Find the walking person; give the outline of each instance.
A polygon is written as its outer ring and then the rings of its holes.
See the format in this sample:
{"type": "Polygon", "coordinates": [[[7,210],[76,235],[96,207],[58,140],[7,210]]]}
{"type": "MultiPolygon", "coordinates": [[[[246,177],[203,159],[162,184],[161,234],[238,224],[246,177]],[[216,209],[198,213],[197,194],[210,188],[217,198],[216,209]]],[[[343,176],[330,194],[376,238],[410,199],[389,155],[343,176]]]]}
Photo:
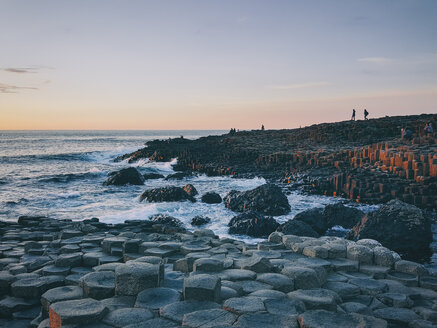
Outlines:
{"type": "Polygon", "coordinates": [[[355,109],[353,109],[352,114],[351,120],[355,121],[355,117],[356,113],[355,109]]]}
{"type": "Polygon", "coordinates": [[[369,113],[365,108],[364,110],[364,119],[367,120],[368,120],[367,115],[368,117],[369,113]]]}

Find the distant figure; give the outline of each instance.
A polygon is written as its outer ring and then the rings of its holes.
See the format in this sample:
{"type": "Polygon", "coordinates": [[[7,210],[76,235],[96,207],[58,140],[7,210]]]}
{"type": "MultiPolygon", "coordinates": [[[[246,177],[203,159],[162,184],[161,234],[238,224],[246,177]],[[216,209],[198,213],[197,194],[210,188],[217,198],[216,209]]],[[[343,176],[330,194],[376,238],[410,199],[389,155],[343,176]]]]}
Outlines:
{"type": "Polygon", "coordinates": [[[434,130],[432,126],[432,123],[430,122],[429,121],[428,125],[425,125],[424,132],[425,132],[425,136],[432,136],[434,134],[434,130]]]}
{"type": "Polygon", "coordinates": [[[408,128],[404,128],[402,134],[402,139],[407,140],[408,140],[408,141],[412,139],[413,135],[412,130],[408,128]]]}
{"type": "Polygon", "coordinates": [[[261,128],[262,131],[266,130],[265,129],[264,125],[262,125],[261,128]]]}
{"type": "Polygon", "coordinates": [[[364,119],[367,120],[368,120],[367,115],[368,117],[369,113],[365,108],[364,110],[364,119]]]}
{"type": "Polygon", "coordinates": [[[355,121],[356,112],[355,109],[353,109],[352,114],[351,120],[355,121]]]}
{"type": "Polygon", "coordinates": [[[235,128],[231,128],[230,132],[228,133],[232,135],[236,133],[236,129],[235,128]]]}

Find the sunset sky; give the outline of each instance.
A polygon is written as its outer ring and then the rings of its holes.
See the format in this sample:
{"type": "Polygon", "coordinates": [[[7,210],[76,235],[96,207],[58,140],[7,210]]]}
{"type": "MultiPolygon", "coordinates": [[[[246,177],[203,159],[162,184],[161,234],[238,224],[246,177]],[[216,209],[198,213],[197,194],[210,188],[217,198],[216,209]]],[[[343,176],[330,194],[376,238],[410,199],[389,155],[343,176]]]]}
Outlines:
{"type": "Polygon", "coordinates": [[[233,127],[241,129],[259,128],[262,123],[268,128],[291,128],[317,123],[349,119],[354,107],[360,120],[365,107],[373,117],[437,112],[437,0],[320,0],[302,1],[258,0],[100,1],[41,1],[0,0],[0,129],[227,129],[233,127]]]}

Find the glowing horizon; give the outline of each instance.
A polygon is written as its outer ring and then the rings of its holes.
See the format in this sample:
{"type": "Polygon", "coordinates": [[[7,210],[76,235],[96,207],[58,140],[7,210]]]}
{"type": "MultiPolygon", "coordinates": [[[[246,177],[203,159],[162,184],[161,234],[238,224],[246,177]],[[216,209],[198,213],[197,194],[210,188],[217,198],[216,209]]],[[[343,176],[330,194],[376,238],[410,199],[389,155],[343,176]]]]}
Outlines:
{"type": "Polygon", "coordinates": [[[357,118],[361,119],[365,107],[370,113],[370,118],[437,112],[437,44],[433,41],[437,31],[437,2],[429,0],[419,1],[316,1],[309,3],[279,0],[273,4],[265,1],[136,1],[125,3],[117,1],[6,1],[0,3],[0,45],[0,130],[197,130],[258,129],[263,123],[267,129],[289,128],[349,119],[353,108],[357,109],[357,118]]]}

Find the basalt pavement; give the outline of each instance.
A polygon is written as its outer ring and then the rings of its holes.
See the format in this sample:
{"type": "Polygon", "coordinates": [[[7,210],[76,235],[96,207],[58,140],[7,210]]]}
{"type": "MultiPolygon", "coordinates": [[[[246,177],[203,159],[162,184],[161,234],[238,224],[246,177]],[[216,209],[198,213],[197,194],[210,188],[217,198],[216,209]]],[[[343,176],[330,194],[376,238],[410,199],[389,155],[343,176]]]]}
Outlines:
{"type": "Polygon", "coordinates": [[[219,238],[210,230],[203,229],[193,232],[180,232],[143,220],[127,221],[123,224],[109,225],[94,219],[77,222],[44,218],[25,217],[14,223],[0,222],[0,326],[11,328],[24,327],[86,327],[90,328],[121,327],[285,327],[315,328],[320,327],[376,327],[437,327],[437,275],[417,263],[403,260],[398,255],[373,240],[348,241],[335,237],[308,238],[272,233],[267,241],[252,246],[227,238],[219,238]]]}

